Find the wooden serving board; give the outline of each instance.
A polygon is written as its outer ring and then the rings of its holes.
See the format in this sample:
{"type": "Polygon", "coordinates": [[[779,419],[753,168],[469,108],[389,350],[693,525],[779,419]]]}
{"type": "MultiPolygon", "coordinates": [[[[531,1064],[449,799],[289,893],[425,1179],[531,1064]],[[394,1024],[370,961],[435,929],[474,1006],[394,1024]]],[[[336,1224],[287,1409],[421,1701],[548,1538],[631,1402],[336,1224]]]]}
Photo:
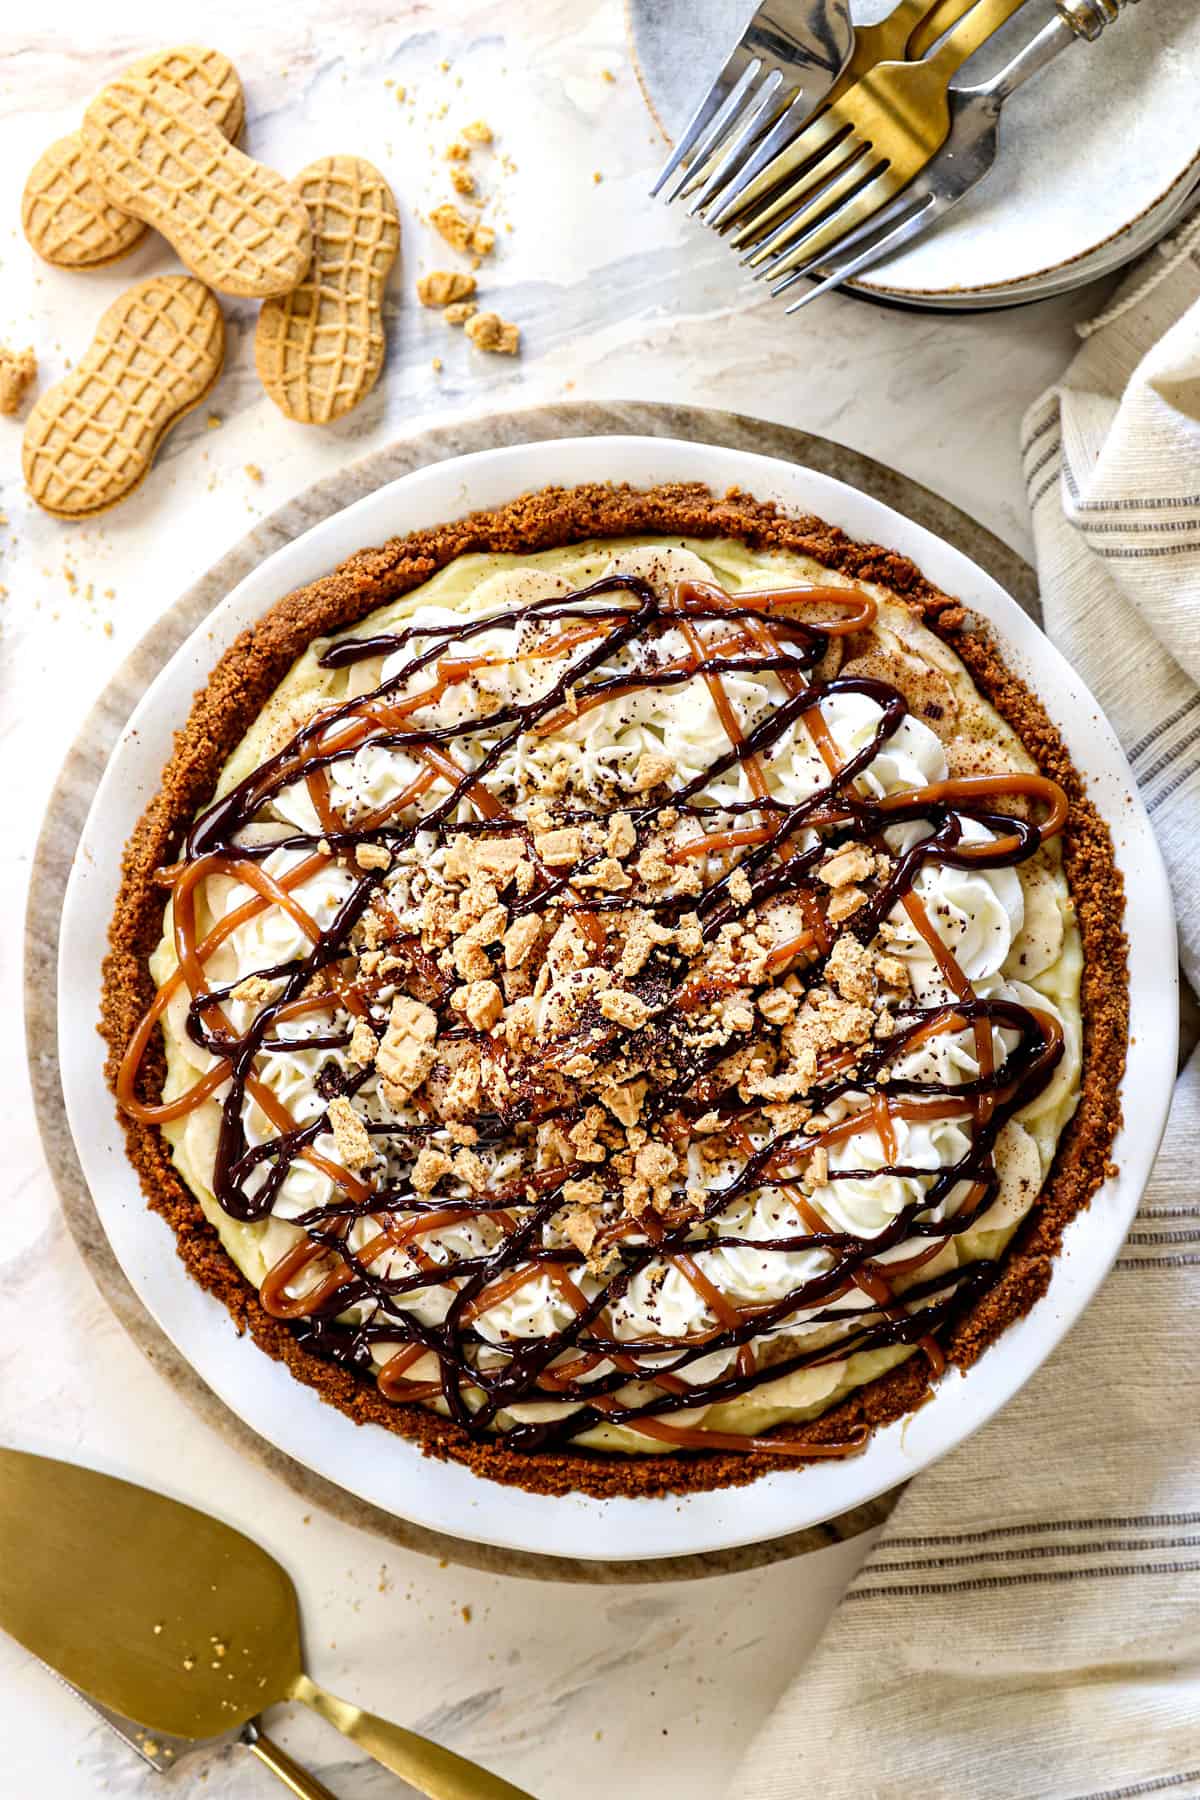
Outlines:
{"type": "Polygon", "coordinates": [[[1025,561],[968,516],[897,472],[823,438],[740,415],[668,404],[583,402],[505,413],[429,430],[375,452],[310,486],[259,524],[171,606],[126,660],[83,723],[53,790],[34,861],[27,918],[25,984],[28,1053],[37,1117],[48,1162],[74,1239],[102,1294],[126,1330],[162,1375],[208,1423],[313,1505],[403,1547],[491,1572],[585,1583],[650,1582],[731,1573],[822,1548],[882,1523],[894,1505],[899,1489],[819,1526],[743,1548],[650,1561],[586,1562],[490,1547],[427,1530],[369,1504],[315,1474],[262,1439],[206,1387],[139,1301],[112,1253],[84,1181],[65,1115],[58,1070],[57,1001],[58,928],[66,884],[83,825],[108,754],[137,702],[178,646],[240,580],[274,551],[361,497],[423,466],[479,450],[565,437],[635,435],[690,439],[800,463],[867,491],[962,550],[991,574],[1029,611],[1037,613],[1035,576],[1025,561]]]}

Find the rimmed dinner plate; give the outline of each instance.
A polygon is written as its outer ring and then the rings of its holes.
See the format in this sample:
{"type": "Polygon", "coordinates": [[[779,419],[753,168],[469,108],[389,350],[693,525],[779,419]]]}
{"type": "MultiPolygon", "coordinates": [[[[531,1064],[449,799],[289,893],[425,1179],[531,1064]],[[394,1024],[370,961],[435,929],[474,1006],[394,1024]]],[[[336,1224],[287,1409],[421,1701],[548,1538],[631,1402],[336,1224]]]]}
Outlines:
{"type": "MultiPolygon", "coordinates": [[[[985,182],[938,227],[902,255],[848,285],[848,291],[898,304],[958,311],[1013,305],[1067,290],[1109,272],[1148,248],[1185,209],[1200,177],[1200,137],[1195,108],[1195,72],[1200,63],[1200,11],[1191,0],[1135,0],[1095,44],[1074,44],[1008,102],[1000,120],[1001,155],[985,182]]],[[[674,141],[754,9],[747,0],[626,0],[629,33],[646,100],[666,139],[674,141]]],[[[1003,64],[1014,47],[1054,13],[1052,0],[1028,0],[1014,19],[971,60],[962,80],[983,80],[1003,64]]],[[[850,0],[856,24],[872,23],[890,11],[895,0],[850,0]]]]}
{"type": "Polygon", "coordinates": [[[273,554],[240,583],[185,642],[149,688],[113,750],[82,834],[65,898],[60,936],[59,1025],[62,1086],[78,1156],[118,1262],[145,1306],[206,1383],[261,1436],[332,1482],[399,1516],[473,1541],[581,1559],[636,1559],[710,1551],[774,1538],[845,1512],[916,1474],[991,1417],[1032,1374],[1081,1313],[1109,1269],[1136,1209],[1164,1126],[1174,1074],[1177,995],[1173,913],[1161,858],[1121,749],[1087,688],[1016,603],[969,558],[864,492],[801,466],[699,443],[644,437],[557,440],[485,451],[426,467],[365,497],[273,554]],[[1112,831],[1126,884],[1131,984],[1131,1043],[1123,1093],[1125,1124],[1113,1153],[1119,1169],[1069,1229],[1047,1296],[965,1375],[952,1371],[920,1412],[875,1434],[858,1458],[769,1475],[748,1488],[657,1499],[550,1497],[492,1484],[456,1464],[434,1461],[391,1432],[355,1426],[234,1331],[225,1309],[187,1276],[166,1225],[149,1212],[125,1149],[103,1074],[104,1048],[96,1032],[107,929],[117,890],[123,845],[153,793],[195,689],[230,642],[277,600],[365,545],[503,502],[532,488],[616,479],[638,484],[698,480],[721,492],[733,485],[788,508],[812,513],[911,556],[933,581],[990,620],[1009,663],[1029,680],[1051,712],[1112,831]]]}

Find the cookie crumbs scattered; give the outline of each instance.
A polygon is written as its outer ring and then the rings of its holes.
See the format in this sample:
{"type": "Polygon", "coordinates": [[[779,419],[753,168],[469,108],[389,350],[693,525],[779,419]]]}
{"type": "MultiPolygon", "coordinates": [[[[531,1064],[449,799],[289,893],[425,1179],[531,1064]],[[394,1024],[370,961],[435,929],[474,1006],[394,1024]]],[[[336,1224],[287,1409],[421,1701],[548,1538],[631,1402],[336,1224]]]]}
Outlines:
{"type": "Polygon", "coordinates": [[[746,873],[740,866],[733,871],[729,881],[729,895],[740,906],[746,906],[750,904],[753,898],[753,891],[750,880],[746,873]]]}
{"type": "Polygon", "coordinates": [[[465,333],[477,348],[485,352],[514,355],[520,351],[520,328],[515,324],[502,320],[496,312],[476,312],[465,324],[465,333]]]}
{"type": "Polygon", "coordinates": [[[472,122],[463,128],[462,137],[470,143],[487,146],[492,144],[494,140],[494,133],[488,124],[480,118],[472,122]]]}
{"type": "Polygon", "coordinates": [[[478,313],[479,308],[474,301],[457,301],[445,307],[443,314],[444,322],[450,327],[456,327],[464,324],[478,313]]]}
{"type": "Polygon", "coordinates": [[[576,827],[560,827],[534,835],[534,850],[539,859],[552,867],[567,866],[577,861],[582,853],[582,832],[576,827]]]}
{"type": "Polygon", "coordinates": [[[623,1027],[634,1030],[644,1024],[649,1015],[649,1009],[645,1002],[632,993],[619,989],[610,989],[599,994],[598,1007],[602,1017],[623,1027]]]}
{"type": "Polygon", "coordinates": [[[391,1106],[401,1105],[408,1100],[429,1074],[436,1057],[437,1015],[431,1008],[403,994],[393,998],[388,1027],[377,1049],[376,1064],[386,1099],[391,1106]]]}
{"type": "Polygon", "coordinates": [[[262,469],[257,464],[251,463],[247,463],[244,467],[244,471],[248,478],[257,484],[261,484],[264,478],[262,469]]]}
{"type": "Polygon", "coordinates": [[[874,993],[875,979],[872,955],[860,941],[849,933],[844,933],[836,941],[825,965],[825,978],[847,1000],[862,1002],[870,1001],[874,993]]]}
{"type": "Polygon", "coordinates": [[[0,346],[0,414],[12,416],[18,412],[24,399],[26,391],[37,375],[37,359],[31,347],[19,352],[0,346]]]}
{"type": "Polygon", "coordinates": [[[362,1120],[345,1096],[339,1096],[328,1102],[327,1121],[334,1138],[337,1154],[344,1167],[351,1172],[356,1172],[369,1166],[374,1160],[374,1152],[369,1134],[362,1120]]]}
{"type": "Polygon", "coordinates": [[[634,772],[633,785],[636,792],[645,793],[666,782],[674,772],[675,764],[671,757],[659,753],[644,752],[640,756],[634,772]]]}
{"type": "Polygon", "coordinates": [[[451,1004],[457,1010],[461,1010],[471,1025],[478,1030],[487,1030],[499,1019],[504,1008],[504,1003],[500,988],[494,980],[480,979],[469,983],[452,997],[451,1004]]]}
{"type": "Polygon", "coordinates": [[[467,219],[453,204],[445,203],[433,209],[429,215],[429,222],[450,245],[464,255],[485,256],[494,248],[495,235],[491,228],[467,219]]]}
{"type": "Polygon", "coordinates": [[[435,1189],[438,1182],[443,1176],[452,1172],[452,1160],[446,1153],[431,1146],[423,1146],[420,1151],[413,1166],[411,1179],[414,1190],[419,1193],[430,1193],[435,1189]]]}
{"type": "Polygon", "coordinates": [[[541,932],[540,921],[533,915],[527,914],[516,919],[506,932],[503,941],[503,957],[505,968],[510,971],[521,967],[531,954],[541,932]]]}
{"type": "Polygon", "coordinates": [[[787,1024],[795,1015],[797,1003],[794,996],[781,987],[774,987],[761,994],[758,998],[758,1008],[762,1015],[769,1023],[781,1026],[787,1024]]]}
{"type": "Polygon", "coordinates": [[[476,194],[476,182],[474,176],[469,170],[455,166],[450,173],[451,184],[458,195],[467,198],[473,198],[476,194]]]}
{"type": "Polygon", "coordinates": [[[269,1001],[274,990],[274,983],[258,974],[253,974],[241,980],[230,992],[230,998],[235,1001],[244,1003],[258,1007],[269,1001]]]}
{"type": "Polygon", "coordinates": [[[874,865],[874,856],[865,846],[851,843],[844,845],[825,857],[816,871],[817,878],[830,887],[836,889],[861,881],[872,872],[874,865]]]}
{"type": "Polygon", "coordinates": [[[367,870],[388,868],[391,863],[391,855],[384,846],[372,843],[359,843],[354,850],[355,861],[360,869],[367,870]]]}
{"type": "Polygon", "coordinates": [[[475,293],[477,284],[475,276],[468,272],[444,270],[432,270],[419,278],[417,284],[418,298],[424,306],[436,308],[467,299],[475,293]]]}
{"type": "Polygon", "coordinates": [[[836,888],[830,900],[827,911],[828,920],[836,925],[851,916],[865,904],[868,897],[864,890],[856,885],[844,885],[836,888]]]}

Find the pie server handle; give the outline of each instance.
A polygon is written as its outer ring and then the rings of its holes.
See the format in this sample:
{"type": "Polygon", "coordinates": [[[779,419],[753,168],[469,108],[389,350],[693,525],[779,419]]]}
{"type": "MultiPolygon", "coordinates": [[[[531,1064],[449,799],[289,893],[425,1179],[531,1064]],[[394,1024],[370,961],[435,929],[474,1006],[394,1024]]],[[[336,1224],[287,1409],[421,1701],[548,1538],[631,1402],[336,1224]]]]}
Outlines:
{"type": "Polygon", "coordinates": [[[332,1695],[301,1672],[288,1696],[309,1706],[378,1762],[401,1777],[429,1800],[537,1800],[534,1796],[462,1757],[409,1730],[363,1710],[332,1695]]]}
{"type": "Polygon", "coordinates": [[[297,1800],[337,1800],[331,1791],[314,1776],[298,1764],[263,1732],[256,1722],[252,1721],[244,1729],[240,1739],[254,1757],[282,1783],[297,1800]]]}

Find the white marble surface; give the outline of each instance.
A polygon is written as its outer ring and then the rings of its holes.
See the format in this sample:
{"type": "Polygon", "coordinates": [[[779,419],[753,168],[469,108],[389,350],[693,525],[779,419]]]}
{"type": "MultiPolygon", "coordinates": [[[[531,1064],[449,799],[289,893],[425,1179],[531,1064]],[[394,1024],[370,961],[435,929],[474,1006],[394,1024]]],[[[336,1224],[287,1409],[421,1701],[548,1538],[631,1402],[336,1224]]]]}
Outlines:
{"type": "MultiPolygon", "coordinates": [[[[606,1589],[537,1585],[436,1565],[313,1514],[194,1419],[108,1316],[67,1235],[39,1149],[15,1021],[20,1009],[19,924],[29,858],[58,761],[109,672],[166,603],[263,513],[345,459],[447,415],[570,397],[664,398],[755,413],[841,439],[934,486],[1021,549],[1029,548],[1015,445],[1021,411],[1062,367],[1094,294],[998,316],[948,319],[889,313],[834,299],[790,323],[737,276],[722,249],[644,197],[659,150],[627,58],[620,0],[525,0],[515,9],[458,0],[360,0],[353,8],[322,0],[213,0],[201,16],[176,0],[60,1],[53,9],[10,6],[0,27],[0,339],[34,343],[47,381],[83,352],[101,308],[132,279],[172,261],[159,242],[110,270],[74,277],[37,264],[16,222],[23,175],[46,142],[72,126],[99,80],[145,49],[204,36],[234,56],[249,89],[251,150],[289,173],[326,151],[355,151],[374,159],[393,181],[404,215],[404,247],[390,286],[387,376],[358,416],[319,434],[283,421],[258,387],[251,358],[253,307],[232,303],[229,367],[210,403],[177,431],[153,476],[127,505],[90,526],[67,526],[36,513],[21,494],[18,423],[0,419],[0,625],[2,987],[7,1197],[0,1211],[0,1436],[11,1443],[86,1460],[185,1496],[252,1531],[285,1560],[300,1585],[313,1673],[331,1687],[487,1760],[546,1800],[654,1792],[705,1800],[723,1793],[739,1752],[814,1638],[857,1554],[853,1547],[714,1582],[606,1589]],[[458,125],[484,115],[514,168],[483,165],[501,225],[498,255],[484,273],[487,296],[526,333],[521,361],[482,358],[414,302],[417,271],[442,263],[418,214],[449,192],[437,151],[458,125]]],[[[248,1795],[280,1791],[236,1749],[195,1755],[163,1787],[36,1665],[0,1638],[0,1795],[248,1795]]],[[[272,1723],[339,1795],[382,1800],[400,1784],[349,1756],[324,1726],[279,1714],[272,1723]]]]}

